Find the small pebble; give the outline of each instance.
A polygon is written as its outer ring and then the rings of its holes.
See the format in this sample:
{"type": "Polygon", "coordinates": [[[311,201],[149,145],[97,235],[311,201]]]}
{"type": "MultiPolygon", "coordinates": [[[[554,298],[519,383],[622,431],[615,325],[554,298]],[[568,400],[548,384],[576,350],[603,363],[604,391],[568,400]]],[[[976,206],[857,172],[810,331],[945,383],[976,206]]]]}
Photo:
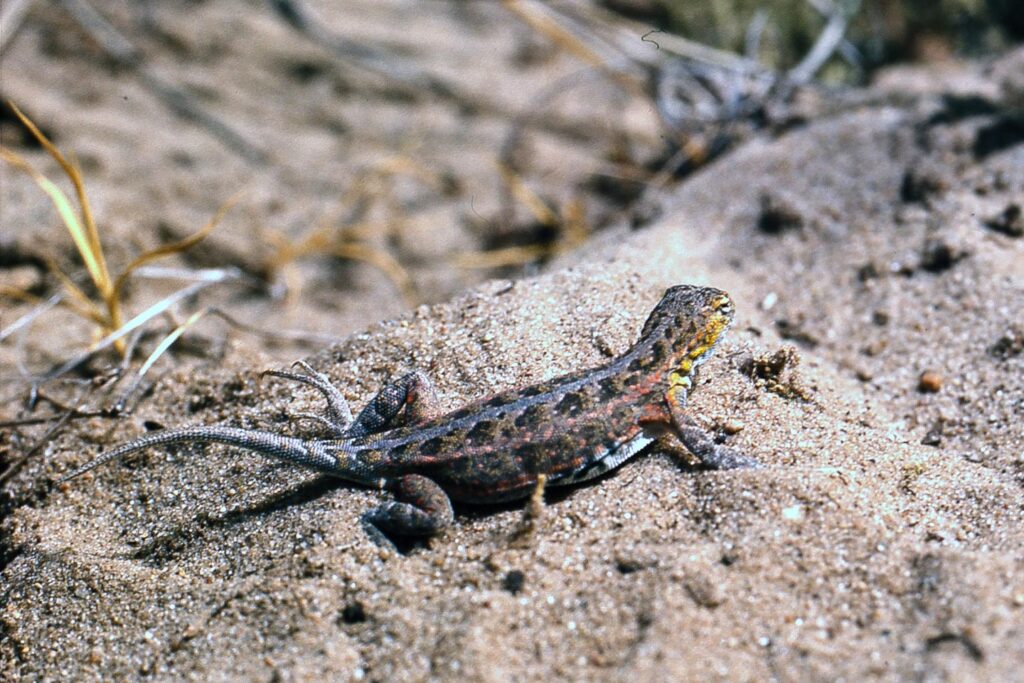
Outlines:
{"type": "Polygon", "coordinates": [[[729,419],[724,422],[722,426],[722,431],[729,435],[737,434],[745,428],[745,425],[742,421],[734,419],[729,419]]]}
{"type": "Polygon", "coordinates": [[[919,376],[918,390],[924,393],[936,393],[941,389],[944,379],[942,375],[937,372],[930,370],[926,370],[919,376]]]}

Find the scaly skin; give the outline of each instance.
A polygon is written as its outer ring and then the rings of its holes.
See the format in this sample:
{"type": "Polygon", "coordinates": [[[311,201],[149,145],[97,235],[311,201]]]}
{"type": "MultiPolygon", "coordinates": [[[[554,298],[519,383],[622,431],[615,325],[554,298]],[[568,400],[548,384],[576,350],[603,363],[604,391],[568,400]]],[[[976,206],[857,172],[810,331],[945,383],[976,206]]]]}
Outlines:
{"type": "Polygon", "coordinates": [[[451,500],[474,503],[500,502],[528,497],[543,474],[547,485],[574,484],[611,470],[656,441],[675,451],[680,443],[706,466],[719,469],[757,465],[754,461],[715,443],[683,413],[696,368],[708,358],[732,322],[733,306],[727,294],[714,288],[679,286],[669,289],[647,319],[638,341],[626,352],[605,365],[493,396],[436,418],[434,391],[425,375],[415,371],[384,387],[354,420],[341,393],[322,375],[303,363],[304,374],[285,372],[268,373],[311,385],[323,394],[329,406],[325,416],[313,416],[330,429],[333,438],[306,440],[263,431],[215,426],[190,427],[152,433],[110,451],[60,480],[69,480],[103,463],[157,445],[203,442],[228,444],[321,471],[364,485],[393,491],[397,499],[365,514],[366,529],[378,542],[382,532],[401,535],[435,534],[452,522],[451,500]]]}

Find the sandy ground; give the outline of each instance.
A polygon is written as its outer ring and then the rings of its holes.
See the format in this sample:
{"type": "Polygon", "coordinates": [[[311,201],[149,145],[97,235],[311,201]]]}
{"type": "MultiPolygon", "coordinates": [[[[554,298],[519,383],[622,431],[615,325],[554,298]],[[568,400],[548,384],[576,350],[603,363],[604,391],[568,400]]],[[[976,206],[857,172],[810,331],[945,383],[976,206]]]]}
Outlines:
{"type": "MultiPolygon", "coordinates": [[[[704,369],[690,411],[724,441],[765,463],[761,470],[697,471],[662,454],[647,454],[593,485],[552,493],[532,533],[523,538],[521,507],[460,509],[450,532],[395,553],[372,545],[358,519],[384,496],[222,447],[155,450],[57,488],[53,480],[101,450],[158,425],[222,423],[295,431],[287,415],[317,409],[316,395],[259,374],[299,352],[230,333],[217,358],[186,354],[166,368],[129,417],[74,420],[28,459],[4,488],[0,672],[10,679],[392,680],[1013,680],[1024,657],[1024,254],[1019,214],[1024,193],[1021,52],[992,64],[889,72],[867,92],[849,94],[840,110],[776,137],[752,140],[672,190],[657,221],[637,231],[614,225],[528,279],[494,279],[438,266],[423,250],[447,253],[491,244],[468,216],[499,214],[493,158],[505,130],[494,115],[473,116],[462,131],[448,108],[405,121],[395,104],[395,133],[431,120],[413,158],[443,157],[448,141],[460,151],[446,161],[461,189],[447,200],[401,200],[413,238],[373,234],[409,266],[425,304],[404,313],[401,297],[375,268],[306,261],[294,265],[301,290],[287,305],[241,294],[231,304],[269,325],[353,334],[308,356],[358,407],[393,373],[416,366],[432,374],[445,407],[599,362],[626,348],[665,287],[679,283],[708,283],[730,291],[740,311],[731,335],[704,369]]],[[[340,145],[374,156],[347,101],[316,104],[347,119],[348,134],[271,140],[289,125],[316,129],[306,102],[267,97],[240,106],[249,90],[215,92],[274,152],[274,164],[254,171],[197,132],[165,118],[163,129],[146,118],[169,116],[143,94],[130,96],[124,127],[108,127],[110,93],[90,118],[87,92],[75,117],[62,113],[67,91],[39,89],[43,66],[29,58],[75,48],[66,33],[47,35],[45,10],[5,57],[4,93],[28,104],[92,165],[92,188],[125,244],[157,238],[159,220],[200,225],[243,176],[258,197],[218,232],[210,259],[252,256],[261,242],[246,222],[256,217],[300,232],[339,197],[340,145]],[[192,162],[167,169],[165,159],[196,146],[192,162]],[[136,133],[153,157],[123,148],[136,133]]],[[[4,236],[29,247],[38,221],[54,225],[31,185],[4,171],[4,236]]],[[[439,18],[461,28],[459,42],[432,31],[441,45],[506,38],[493,53],[507,57],[530,34],[498,31],[493,9],[464,9],[439,18]]],[[[223,27],[187,45],[187,55],[240,61],[250,43],[223,27]]],[[[0,443],[12,459],[44,437],[46,426],[4,430],[0,443]]],[[[5,352],[5,379],[12,379],[16,351],[38,363],[61,350],[32,340],[5,352]]],[[[96,64],[68,63],[57,81],[97,90],[96,64]]],[[[567,162],[550,180],[552,196],[572,196],[584,172],[567,162]]],[[[273,35],[279,25],[251,15],[237,21],[273,35]]],[[[654,146],[657,130],[637,124],[637,138],[654,146]]],[[[601,138],[591,138],[580,156],[602,154],[601,138]]],[[[42,242],[63,244],[56,228],[42,242]]],[[[115,92],[134,87],[123,74],[115,92]]],[[[492,95],[516,92],[504,82],[492,95]]]]}

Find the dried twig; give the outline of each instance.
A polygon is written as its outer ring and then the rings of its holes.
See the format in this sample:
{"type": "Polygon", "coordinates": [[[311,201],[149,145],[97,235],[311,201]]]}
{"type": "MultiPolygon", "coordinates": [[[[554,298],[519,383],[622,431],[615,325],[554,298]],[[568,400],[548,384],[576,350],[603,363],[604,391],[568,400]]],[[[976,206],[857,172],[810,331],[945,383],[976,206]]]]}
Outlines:
{"type": "Polygon", "coordinates": [[[313,42],[327,49],[349,64],[386,78],[394,85],[401,85],[416,91],[429,91],[464,104],[474,105],[479,102],[476,98],[460,91],[453,85],[434,75],[428,73],[407,60],[401,60],[374,48],[347,40],[325,28],[320,20],[299,0],[268,0],[271,7],[289,26],[313,42]]]}
{"type": "Polygon", "coordinates": [[[0,54],[2,54],[5,48],[21,26],[24,19],[34,0],[7,0],[2,8],[0,8],[0,54]]]}
{"type": "Polygon", "coordinates": [[[9,462],[3,472],[0,472],[0,484],[4,483],[14,476],[31,456],[38,452],[42,446],[50,441],[70,420],[76,411],[72,410],[65,411],[37,442],[27,451],[19,457],[9,462]]]}
{"type": "Polygon", "coordinates": [[[219,317],[233,327],[269,340],[282,342],[308,344],[317,347],[322,347],[338,342],[340,338],[336,336],[300,330],[270,330],[257,327],[240,321],[221,309],[217,308],[211,308],[206,310],[209,315],[219,317]]]}
{"type": "Polygon", "coordinates": [[[204,128],[231,150],[250,163],[265,164],[269,160],[266,154],[228,124],[204,109],[185,91],[168,83],[145,64],[141,54],[119,31],[85,0],[56,0],[59,4],[102,49],[114,61],[137,75],[143,85],[179,117],[193,122],[204,128]]]}
{"type": "MultiPolygon", "coordinates": [[[[833,5],[828,15],[828,21],[825,27],[819,35],[815,43],[801,62],[787,72],[785,78],[792,85],[802,85],[810,81],[814,76],[835,52],[843,40],[850,19],[859,8],[859,0],[849,0],[848,7],[843,8],[833,5]]],[[[819,7],[815,3],[811,2],[812,6],[819,7]]]]}

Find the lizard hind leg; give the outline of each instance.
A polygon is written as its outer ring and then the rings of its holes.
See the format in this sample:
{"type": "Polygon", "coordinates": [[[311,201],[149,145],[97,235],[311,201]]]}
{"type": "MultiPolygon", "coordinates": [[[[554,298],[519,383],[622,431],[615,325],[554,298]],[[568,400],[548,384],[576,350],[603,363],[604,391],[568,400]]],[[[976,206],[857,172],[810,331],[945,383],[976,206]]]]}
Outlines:
{"type": "Polygon", "coordinates": [[[358,415],[344,435],[348,438],[356,438],[376,433],[407,424],[413,424],[427,420],[438,414],[438,403],[435,390],[428,376],[421,371],[414,371],[386,384],[369,402],[358,415]]]}
{"type": "Polygon", "coordinates": [[[346,400],[337,387],[332,384],[326,375],[317,371],[304,361],[297,361],[294,365],[298,366],[303,370],[303,374],[286,371],[269,370],[262,374],[300,382],[316,389],[322,394],[327,404],[326,416],[306,414],[299,414],[298,417],[307,417],[325,425],[336,436],[344,436],[353,419],[351,410],[346,400]]]}
{"type": "Polygon", "coordinates": [[[369,536],[379,545],[392,545],[387,536],[428,536],[437,534],[452,523],[454,516],[450,500],[439,485],[427,477],[413,474],[403,476],[393,481],[389,487],[394,493],[396,500],[377,507],[364,514],[362,519],[364,528],[369,536]]]}

